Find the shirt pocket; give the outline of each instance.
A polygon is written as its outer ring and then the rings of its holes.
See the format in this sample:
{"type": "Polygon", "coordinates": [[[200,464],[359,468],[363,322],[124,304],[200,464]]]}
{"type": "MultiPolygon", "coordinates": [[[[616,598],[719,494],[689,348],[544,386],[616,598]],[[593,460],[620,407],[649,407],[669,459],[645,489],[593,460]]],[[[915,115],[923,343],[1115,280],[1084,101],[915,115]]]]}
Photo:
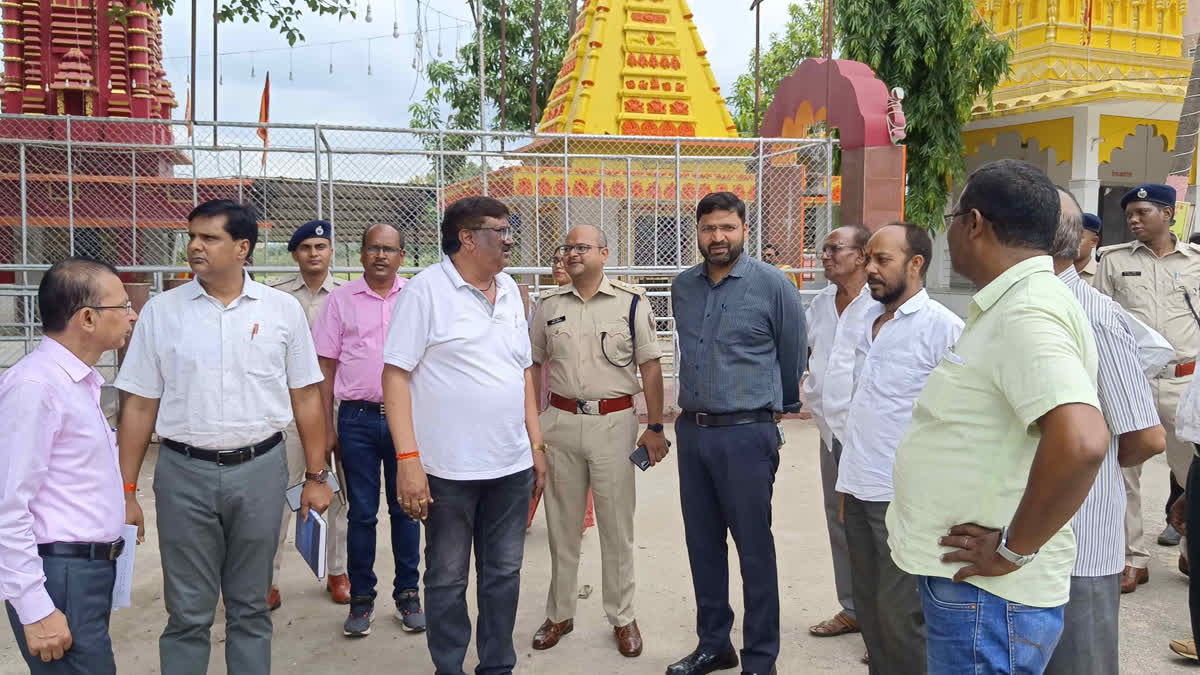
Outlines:
{"type": "Polygon", "coordinates": [[[601,356],[607,360],[612,365],[618,367],[625,367],[629,365],[633,354],[633,345],[630,330],[626,320],[610,321],[598,323],[596,332],[599,337],[600,343],[597,348],[602,350],[601,356]]]}
{"type": "Polygon", "coordinates": [[[1143,275],[1137,276],[1118,276],[1114,285],[1114,299],[1121,305],[1130,310],[1144,310],[1152,306],[1156,300],[1152,282],[1143,275]]]}
{"type": "Polygon", "coordinates": [[[286,349],[285,338],[281,331],[274,331],[267,329],[266,331],[260,330],[250,339],[247,351],[246,372],[250,375],[263,379],[282,376],[286,373],[285,360],[286,349]]]}

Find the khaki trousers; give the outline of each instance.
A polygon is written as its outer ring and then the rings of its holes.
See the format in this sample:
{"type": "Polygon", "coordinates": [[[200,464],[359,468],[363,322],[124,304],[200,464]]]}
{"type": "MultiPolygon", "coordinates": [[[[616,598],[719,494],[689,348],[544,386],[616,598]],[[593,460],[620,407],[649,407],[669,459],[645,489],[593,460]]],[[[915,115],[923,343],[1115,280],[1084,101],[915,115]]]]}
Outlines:
{"type": "Polygon", "coordinates": [[[578,572],[588,489],[590,484],[594,498],[594,508],[601,549],[603,607],[612,626],[626,626],[635,619],[633,600],[635,592],[634,565],[634,519],[636,503],[636,468],[628,458],[635,448],[639,424],[633,409],[605,415],[575,415],[550,406],[540,418],[547,449],[548,476],[545,491],[546,512],[552,567],[552,576],[547,599],[547,617],[556,623],[574,618],[578,596],[578,572]]]}
{"type": "MultiPolygon", "coordinates": [[[[324,516],[328,524],[327,545],[327,575],[334,576],[346,574],[347,556],[347,506],[342,503],[341,496],[335,494],[331,503],[324,516]]],[[[298,431],[293,420],[288,426],[286,432],[286,451],[288,471],[288,488],[303,481],[306,470],[306,460],[298,431]]],[[[274,556],[272,586],[278,586],[282,556],[286,547],[290,554],[298,555],[294,547],[288,547],[285,543],[289,533],[294,534],[294,528],[290,526],[294,514],[284,501],[278,548],[274,556]]],[[[339,482],[344,478],[338,475],[339,482]]]]}
{"type": "MultiPolygon", "coordinates": [[[[1192,376],[1179,378],[1157,378],[1150,381],[1154,393],[1157,411],[1166,433],[1166,454],[1169,467],[1176,480],[1182,485],[1186,482],[1193,455],[1192,444],[1176,439],[1175,426],[1177,406],[1183,393],[1191,382],[1192,376]]],[[[1140,491],[1141,466],[1122,468],[1127,498],[1125,520],[1126,566],[1142,569],[1147,567],[1150,556],[1144,540],[1144,532],[1140,491]]]]}

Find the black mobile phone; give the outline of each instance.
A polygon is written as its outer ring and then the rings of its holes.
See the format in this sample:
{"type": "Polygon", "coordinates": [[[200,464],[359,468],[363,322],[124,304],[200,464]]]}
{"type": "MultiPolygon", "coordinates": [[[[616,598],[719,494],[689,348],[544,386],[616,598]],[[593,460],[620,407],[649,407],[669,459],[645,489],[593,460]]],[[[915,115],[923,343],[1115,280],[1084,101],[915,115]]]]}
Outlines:
{"type": "Polygon", "coordinates": [[[630,461],[634,463],[637,467],[643,471],[647,470],[651,465],[648,450],[645,445],[639,445],[636,449],[630,456],[630,461]]]}

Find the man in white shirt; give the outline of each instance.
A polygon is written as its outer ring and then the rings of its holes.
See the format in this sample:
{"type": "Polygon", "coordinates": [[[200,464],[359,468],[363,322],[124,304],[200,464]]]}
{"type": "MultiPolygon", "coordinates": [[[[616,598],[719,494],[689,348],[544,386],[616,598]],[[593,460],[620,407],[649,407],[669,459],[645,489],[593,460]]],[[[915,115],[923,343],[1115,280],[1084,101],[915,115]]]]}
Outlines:
{"type": "Polygon", "coordinates": [[[447,257],[414,277],[399,295],[384,347],[383,396],[396,454],[400,506],[412,517],[426,522],[425,582],[428,647],[437,673],[461,675],[472,632],[466,597],[472,550],[475,546],[478,595],[478,673],[512,673],[517,660],[512,638],[516,618],[526,521],[531,497],[538,498],[545,483],[546,461],[532,376],[531,345],[520,292],[512,278],[503,272],[513,244],[506,205],[488,197],[468,197],[448,206],[442,221],[442,248],[447,257]]]}
{"type": "Polygon", "coordinates": [[[282,431],[295,416],[307,463],[300,518],[307,518],[310,507],[323,513],[333,497],[326,480],[326,420],[317,384],[323,379],[304,311],[294,297],[251,280],[243,267],[258,238],[254,210],[225,199],[200,204],[189,215],[187,255],[195,280],[152,298],[143,310],[115,385],[130,395],[124,404],[118,436],[122,474],[126,489],[126,522],[143,527],[143,515],[134,490],[153,430],[161,437],[154,484],[168,623],[159,641],[161,672],[173,675],[204,674],[208,668],[212,624],[218,596],[223,596],[226,615],[226,662],[228,673],[263,675],[270,674],[272,626],[267,601],[288,475],[282,431]]]}
{"type": "Polygon", "coordinates": [[[866,285],[865,249],[871,233],[864,227],[851,225],[836,229],[828,236],[821,251],[821,261],[830,284],[814,297],[805,314],[809,352],[809,371],[803,386],[806,401],[820,432],[820,463],[825,512],[831,547],[837,596],[842,609],[831,618],[811,627],[809,632],[818,637],[834,636],[858,631],[844,525],[841,516],[840,499],[835,489],[853,386],[855,350],[863,330],[863,318],[867,310],[875,304],[866,285]]]}
{"type": "Polygon", "coordinates": [[[911,417],[913,405],[929,375],[963,331],[963,320],[927,294],[923,284],[932,254],[932,242],[925,229],[905,222],[880,228],[868,242],[866,267],[871,297],[878,302],[867,313],[856,357],[859,366],[836,490],[845,495],[844,518],[858,619],[868,651],[871,673],[925,674],[924,619],[916,577],[901,570],[892,560],[884,516],[893,497],[892,472],[896,450],[911,417]]]}

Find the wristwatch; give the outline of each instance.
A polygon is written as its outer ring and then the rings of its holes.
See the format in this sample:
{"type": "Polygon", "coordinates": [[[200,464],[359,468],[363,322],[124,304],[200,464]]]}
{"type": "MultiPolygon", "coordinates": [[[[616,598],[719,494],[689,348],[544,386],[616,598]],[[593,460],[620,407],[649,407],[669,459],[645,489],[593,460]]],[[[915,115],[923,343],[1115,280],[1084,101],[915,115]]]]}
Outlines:
{"type": "Polygon", "coordinates": [[[657,433],[663,433],[664,426],[661,423],[657,424],[647,424],[647,430],[657,433]]]}
{"type": "Polygon", "coordinates": [[[310,481],[323,484],[326,483],[329,475],[329,471],[326,467],[319,472],[313,473],[305,472],[305,480],[310,481]]]}
{"type": "Polygon", "coordinates": [[[1031,562],[1037,554],[1036,552],[1026,555],[1021,555],[1014,552],[1007,548],[1007,540],[1009,529],[1006,525],[1001,531],[1001,535],[999,544],[997,548],[997,553],[1006,560],[1020,568],[1031,562]]]}

